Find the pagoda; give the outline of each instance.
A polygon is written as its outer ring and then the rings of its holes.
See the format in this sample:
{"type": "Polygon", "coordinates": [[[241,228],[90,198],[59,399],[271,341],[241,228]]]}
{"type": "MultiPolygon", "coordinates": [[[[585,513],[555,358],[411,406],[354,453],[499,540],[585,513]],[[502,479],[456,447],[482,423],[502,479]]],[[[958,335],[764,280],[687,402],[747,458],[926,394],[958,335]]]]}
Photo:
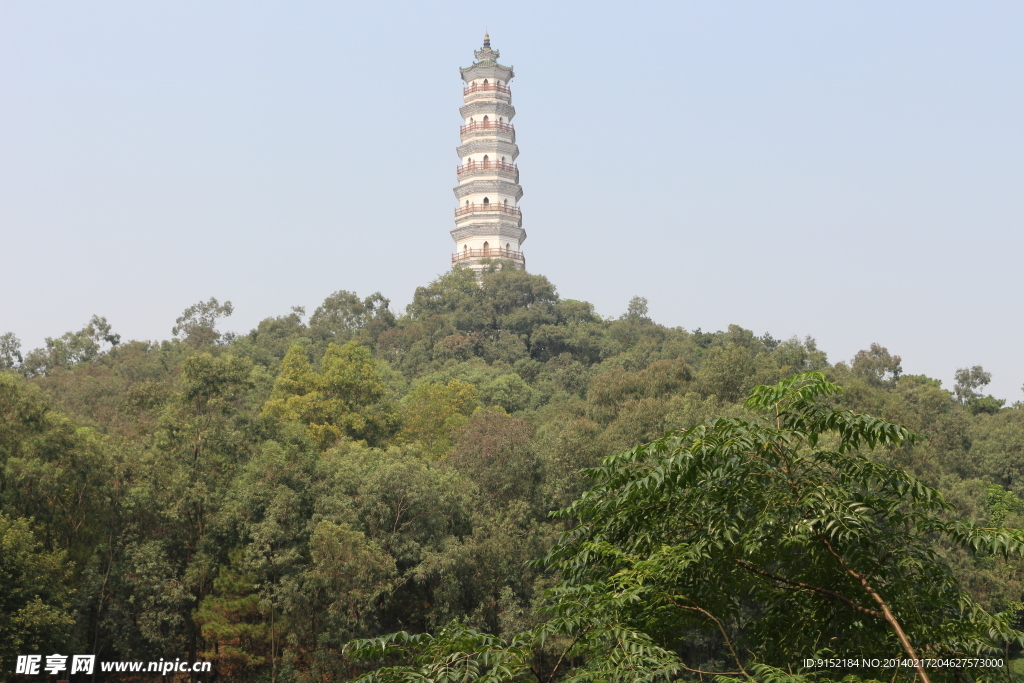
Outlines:
{"type": "Polygon", "coordinates": [[[489,260],[505,259],[520,269],[525,269],[525,258],[520,248],[526,237],[518,204],[523,194],[515,161],[519,153],[514,126],[511,122],[515,115],[509,83],[514,76],[513,67],[499,64],[499,51],[491,49],[489,35],[485,32],[483,47],[475,52],[475,60],[471,67],[459,69],[464,83],[464,105],[459,109],[464,122],[460,129],[461,144],[456,149],[461,162],[457,169],[458,185],[453,189],[459,205],[455,210],[455,227],[451,232],[457,250],[452,256],[452,263],[481,272],[489,260]]]}

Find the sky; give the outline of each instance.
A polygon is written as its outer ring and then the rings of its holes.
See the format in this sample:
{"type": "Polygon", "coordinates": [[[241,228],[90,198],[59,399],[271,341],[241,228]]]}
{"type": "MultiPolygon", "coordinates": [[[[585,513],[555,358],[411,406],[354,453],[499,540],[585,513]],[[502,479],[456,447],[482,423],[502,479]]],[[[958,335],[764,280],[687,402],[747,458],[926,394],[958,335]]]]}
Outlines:
{"type": "Polygon", "coordinates": [[[461,86],[458,68],[470,65],[485,31],[517,74],[513,83],[528,271],[549,277],[563,297],[591,301],[602,316],[620,316],[634,295],[648,298],[651,317],[664,325],[712,331],[734,324],[781,339],[811,335],[836,363],[877,342],[902,357],[904,373],[932,375],[950,389],[956,368],[981,365],[994,376],[988,391],[1011,402],[1024,399],[1022,254],[1024,250],[1024,2],[867,1],[439,2],[0,0],[0,332],[13,331],[27,350],[101,315],[126,339],[165,339],[184,308],[212,296],[236,306],[224,328],[244,333],[264,319],[303,305],[308,315],[334,290],[384,294],[400,312],[420,287],[450,268],[461,86]]]}

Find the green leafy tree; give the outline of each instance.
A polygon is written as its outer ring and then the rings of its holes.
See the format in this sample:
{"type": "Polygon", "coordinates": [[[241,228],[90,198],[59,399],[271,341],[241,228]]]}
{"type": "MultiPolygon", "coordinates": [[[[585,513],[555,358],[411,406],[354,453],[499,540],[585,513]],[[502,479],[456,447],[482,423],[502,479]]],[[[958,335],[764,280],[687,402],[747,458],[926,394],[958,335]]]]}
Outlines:
{"type": "MultiPolygon", "coordinates": [[[[99,626],[88,642],[100,651],[110,652],[109,647],[123,656],[145,658],[158,657],[167,652],[183,652],[194,656],[199,627],[194,628],[193,612],[207,591],[194,576],[182,576],[188,568],[194,573],[205,568],[205,562],[195,560],[195,548],[189,548],[190,556],[182,557],[177,543],[182,531],[174,524],[161,525],[150,518],[141,523],[137,518],[125,525],[123,546],[120,542],[110,549],[110,562],[100,566],[99,586],[91,586],[98,594],[93,603],[99,612],[99,626]],[[161,535],[161,531],[169,538],[151,539],[147,535],[161,535]]],[[[154,501],[152,492],[136,493],[128,505],[144,503],[148,497],[162,516],[171,517],[178,511],[162,500],[154,501]]],[[[136,515],[146,509],[140,505],[130,511],[136,515]]]]}
{"type": "Polygon", "coordinates": [[[288,315],[268,317],[260,322],[255,329],[244,335],[236,337],[232,342],[232,352],[238,355],[245,355],[252,359],[254,363],[268,368],[275,374],[279,371],[281,361],[291,347],[296,344],[306,344],[310,341],[310,330],[303,322],[305,311],[303,307],[295,306],[288,315]]]}
{"type": "MultiPolygon", "coordinates": [[[[968,431],[966,440],[969,445],[969,452],[961,456],[973,464],[979,474],[1011,489],[1018,495],[1024,495],[1024,409],[1008,409],[992,414],[979,414],[967,424],[968,431]]],[[[964,418],[962,411],[957,411],[964,418]]]]}
{"type": "Polygon", "coordinates": [[[477,484],[489,505],[506,506],[514,500],[532,502],[534,490],[538,482],[539,463],[531,445],[531,429],[525,420],[511,417],[498,408],[476,410],[465,426],[458,433],[448,462],[477,484]]]}
{"type": "Polygon", "coordinates": [[[309,433],[325,448],[346,437],[377,444],[393,432],[397,421],[397,415],[389,402],[385,400],[386,388],[369,349],[354,342],[348,342],[340,346],[331,342],[321,360],[319,373],[313,369],[302,346],[293,346],[286,356],[270,397],[263,409],[263,414],[280,419],[297,421],[304,424],[309,433]]]}
{"type": "Polygon", "coordinates": [[[471,270],[457,269],[442,276],[429,286],[417,288],[414,298],[407,310],[413,320],[426,322],[432,326],[449,325],[462,332],[506,330],[518,335],[528,335],[538,326],[558,322],[558,297],[554,287],[545,277],[498,265],[490,271],[483,273],[479,281],[471,270]]]}
{"type": "Polygon", "coordinates": [[[106,455],[102,438],[91,429],[77,427],[65,416],[51,409],[49,398],[26,380],[13,374],[3,373],[0,377],[0,510],[14,516],[34,519],[50,546],[65,549],[76,562],[85,562],[96,541],[96,526],[103,521],[110,462],[106,455]]]}
{"type": "Polygon", "coordinates": [[[9,680],[8,673],[13,672],[16,655],[44,652],[65,652],[70,638],[71,628],[75,620],[70,608],[72,595],[67,584],[74,570],[63,551],[45,551],[33,532],[28,519],[10,518],[0,513],[0,680],[9,680]]]}
{"type": "Polygon", "coordinates": [[[223,335],[216,328],[217,320],[230,316],[233,312],[233,304],[229,301],[225,301],[222,305],[216,298],[212,297],[207,301],[194,304],[183,311],[182,315],[177,318],[175,325],[172,329],[172,334],[194,347],[210,346],[219,342],[223,335]]]}
{"type": "Polygon", "coordinates": [[[212,588],[212,581],[226,551],[211,534],[218,529],[227,489],[251,449],[253,436],[241,414],[252,368],[250,360],[225,353],[217,356],[207,352],[197,352],[182,362],[178,395],[164,408],[154,439],[155,460],[148,473],[151,501],[162,511],[166,526],[157,538],[140,538],[136,544],[137,562],[151,575],[172,577],[176,585],[156,580],[153,587],[147,587],[153,607],[138,616],[146,621],[152,616],[146,612],[170,611],[174,618],[162,617],[145,638],[153,650],[166,643],[187,644],[189,657],[194,657],[198,649],[198,627],[189,613],[182,614],[179,607],[184,601],[193,611],[212,588]]]}
{"type": "MultiPolygon", "coordinates": [[[[324,567],[303,590],[310,605],[309,620],[322,624],[333,623],[343,630],[331,630],[330,646],[341,649],[340,634],[367,636],[403,627],[421,629],[447,622],[453,616],[436,594],[438,583],[447,576],[443,562],[438,576],[426,576],[422,566],[426,561],[460,545],[473,531],[470,520],[475,502],[472,487],[452,469],[424,455],[417,446],[383,450],[367,448],[356,442],[345,442],[321,455],[316,474],[317,517],[365,535],[365,545],[354,533],[324,526],[323,542],[336,538],[354,544],[348,552],[359,555],[351,561],[370,561],[360,548],[377,558],[366,566],[387,564],[387,559],[376,555],[377,547],[393,559],[398,577],[383,599],[353,604],[360,614],[358,622],[346,621],[352,614],[315,616],[315,606],[332,594],[310,594],[305,588],[313,589],[338,569],[326,566],[333,562],[349,562],[345,554],[324,553],[324,567]]],[[[373,590],[371,578],[376,575],[372,572],[362,577],[351,577],[347,585],[362,586],[359,591],[373,590]]],[[[339,592],[331,600],[345,600],[345,596],[339,592]]]]}
{"type": "Polygon", "coordinates": [[[216,662],[218,676],[233,677],[252,673],[260,669],[266,660],[270,650],[271,629],[264,616],[256,586],[256,576],[238,567],[242,559],[242,551],[236,550],[231,553],[231,564],[222,566],[213,582],[212,593],[203,598],[194,617],[208,648],[203,654],[204,659],[216,662]]]}
{"type": "Polygon", "coordinates": [[[987,372],[980,366],[974,366],[970,368],[961,368],[956,371],[954,392],[958,400],[975,414],[982,413],[995,413],[1004,405],[1005,401],[994,397],[990,395],[986,396],[982,395],[980,391],[991,382],[991,373],[987,372]]]}
{"type": "Polygon", "coordinates": [[[757,368],[754,358],[747,347],[728,342],[725,347],[716,347],[709,350],[695,376],[696,386],[704,396],[714,395],[725,401],[732,402],[739,401],[755,382],[755,375],[757,368]]]}
{"type": "Polygon", "coordinates": [[[864,378],[870,383],[879,386],[884,384],[891,385],[896,383],[902,373],[901,357],[890,354],[888,350],[876,343],[872,343],[869,350],[858,351],[853,360],[851,368],[854,374],[864,378]]]}
{"type": "Polygon", "coordinates": [[[632,320],[646,322],[652,322],[648,315],[648,301],[645,297],[635,296],[629,301],[627,311],[622,317],[623,320],[632,320]]]}
{"type": "Polygon", "coordinates": [[[375,626],[380,613],[379,606],[398,585],[395,559],[376,542],[366,538],[365,534],[347,524],[321,520],[314,526],[309,543],[310,561],[302,573],[295,576],[286,590],[288,614],[302,617],[291,630],[294,635],[290,655],[312,679],[320,680],[337,675],[345,669],[341,649],[346,640],[375,626]]]}
{"type": "Polygon", "coordinates": [[[424,382],[413,389],[403,400],[403,426],[399,435],[404,439],[421,443],[427,452],[436,457],[446,455],[451,447],[454,433],[467,422],[468,418],[478,406],[477,393],[474,386],[456,379],[444,384],[432,382],[424,382]]]}
{"type": "MultiPolygon", "coordinates": [[[[764,571],[842,595],[868,610],[882,611],[856,581],[827,571],[834,559],[815,538],[792,540],[782,532],[796,524],[791,502],[763,490],[765,482],[793,474],[748,443],[772,444],[796,474],[818,475],[823,496],[837,487],[886,506],[888,468],[866,485],[841,466],[814,460],[820,470],[799,470],[816,451],[836,451],[851,432],[822,431],[817,447],[769,414],[752,416],[741,403],[755,385],[770,385],[796,372],[823,371],[845,391],[815,400],[838,415],[874,415],[923,435],[921,442],[862,449],[873,465],[903,470],[940,490],[953,509],[934,510],[870,579],[920,654],[938,651],[906,602],[917,602],[923,615],[934,602],[926,589],[904,592],[902,573],[943,590],[943,575],[932,581],[933,556],[916,555],[927,542],[977,604],[1021,626],[1024,560],[991,545],[975,547],[927,524],[955,519],[1019,528],[1024,518],[1024,403],[1007,407],[984,393],[987,372],[967,367],[959,399],[933,378],[903,375],[897,358],[876,344],[848,363],[830,364],[811,339],[783,341],[733,325],[717,333],[670,328],[654,323],[639,297],[622,318],[601,318],[587,302],[560,299],[547,279],[496,264],[480,276],[457,268],[420,290],[405,315],[394,317],[382,295],[331,294],[308,321],[302,308],[266,319],[242,337],[220,334],[228,304],[202,301],[179,318],[175,341],[122,343],[100,317],[22,357],[13,333],[0,339],[0,514],[29,520],[40,553],[64,552],[74,568],[67,582],[75,621],[52,651],[94,651],[105,659],[139,660],[224,651],[219,680],[300,683],[351,679],[365,665],[340,654],[344,642],[407,628],[407,652],[432,680],[471,675],[502,678],[513,664],[526,680],[571,678],[632,679],[659,670],[678,678],[700,678],[684,668],[739,673],[725,636],[752,678],[767,678],[788,652],[803,648],[791,624],[809,623],[820,637],[810,652],[835,652],[877,642],[899,655],[901,645],[888,623],[865,613],[856,629],[843,615],[853,607],[816,591],[800,590],[721,558],[739,558],[764,571]],[[558,555],[551,566],[535,563],[578,518],[545,514],[568,506],[589,488],[583,468],[594,468],[607,456],[655,439],[666,448],[617,458],[622,490],[604,489],[590,504],[608,506],[609,520],[585,517],[573,566],[587,575],[570,584],[558,555]],[[721,625],[667,602],[684,589],[703,601],[700,580],[716,583],[731,600],[721,625]],[[703,423],[705,451],[660,436],[703,423]],[[698,515],[710,531],[688,537],[678,515],[698,515]],[[734,548],[721,532],[728,524],[758,551],[734,548]],[[703,477],[705,492],[675,485],[683,472],[703,477]],[[708,556],[692,560],[682,552],[704,548],[708,556]],[[748,466],[757,455],[776,468],[748,466]],[[705,454],[701,470],[683,468],[705,454]],[[230,660],[232,647],[253,657],[230,660]],[[548,604],[540,595],[557,584],[548,604]],[[664,485],[653,473],[670,472],[664,485]]],[[[894,514],[920,514],[910,488],[872,517],[889,536],[899,530],[894,514]]],[[[856,572],[867,556],[872,531],[854,530],[836,548],[856,572]]],[[[951,590],[949,606],[932,618],[933,631],[952,620],[980,624],[951,590]]],[[[1012,635],[1000,641],[999,626],[988,636],[1017,657],[1012,635]]],[[[807,679],[840,678],[849,672],[817,672],[807,679]]],[[[992,679],[992,672],[967,672],[970,678],[992,679]]]]}
{"type": "Polygon", "coordinates": [[[505,411],[510,413],[522,410],[528,407],[534,395],[534,391],[518,374],[508,373],[498,377],[484,385],[480,390],[481,398],[484,404],[490,406],[499,406],[505,411]]]}
{"type": "MultiPolygon", "coordinates": [[[[411,662],[369,673],[364,680],[409,681],[444,674],[435,680],[553,680],[590,681],[642,681],[691,672],[739,679],[800,680],[790,668],[805,657],[883,653],[912,659],[997,653],[1024,640],[1007,615],[986,613],[963,589],[935,548],[935,537],[970,550],[1019,555],[1024,547],[1024,534],[1018,530],[982,527],[950,519],[951,508],[939,493],[905,472],[873,462],[861,449],[896,448],[917,440],[907,429],[882,420],[833,408],[827,401],[840,390],[818,373],[808,373],[772,386],[756,386],[745,405],[759,416],[752,420],[726,419],[688,429],[606,459],[592,474],[595,486],[561,514],[581,521],[553,550],[548,561],[563,577],[550,594],[551,620],[534,630],[504,641],[456,627],[435,637],[399,635],[352,643],[352,655],[364,657],[398,654],[411,662]],[[534,668],[540,643],[560,640],[564,648],[557,664],[543,672],[534,668]]],[[[921,681],[952,674],[915,667],[921,681]]],[[[883,671],[858,670],[856,675],[883,675],[883,671]]]]}
{"type": "Polygon", "coordinates": [[[826,354],[818,349],[816,341],[808,335],[802,342],[795,336],[788,340],[776,343],[771,353],[783,376],[789,376],[800,372],[817,371],[824,371],[828,366],[826,354]]]}
{"type": "Polygon", "coordinates": [[[954,392],[957,398],[961,403],[966,404],[973,399],[979,398],[981,395],[978,391],[989,384],[992,378],[991,373],[986,372],[981,366],[976,365],[970,368],[959,368],[955,374],[955,383],[954,392]]]}
{"type": "Polygon", "coordinates": [[[318,338],[340,342],[348,341],[361,330],[368,329],[369,335],[374,339],[382,332],[395,324],[395,318],[389,307],[391,303],[379,291],[361,300],[355,293],[344,290],[340,290],[327,297],[310,318],[310,330],[318,338]]]}
{"type": "Polygon", "coordinates": [[[23,359],[20,351],[21,345],[20,341],[11,331],[0,335],[0,370],[11,370],[16,368],[22,363],[23,359]]]}
{"type": "Polygon", "coordinates": [[[76,332],[68,332],[58,338],[45,338],[45,348],[32,350],[26,357],[21,369],[27,376],[40,376],[48,374],[56,368],[69,368],[79,363],[96,360],[104,350],[103,345],[108,343],[112,349],[120,343],[120,335],[112,332],[111,327],[106,318],[94,315],[82,329],[76,332]]]}

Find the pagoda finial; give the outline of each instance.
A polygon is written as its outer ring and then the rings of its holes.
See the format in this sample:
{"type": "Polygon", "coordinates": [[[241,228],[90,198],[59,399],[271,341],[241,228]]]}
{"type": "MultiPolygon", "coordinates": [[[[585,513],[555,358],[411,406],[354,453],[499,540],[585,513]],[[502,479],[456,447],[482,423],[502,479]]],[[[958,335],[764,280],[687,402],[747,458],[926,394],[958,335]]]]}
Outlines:
{"type": "Polygon", "coordinates": [[[490,42],[489,33],[486,28],[485,31],[483,43],[483,47],[488,50],[490,47],[490,42]]]}

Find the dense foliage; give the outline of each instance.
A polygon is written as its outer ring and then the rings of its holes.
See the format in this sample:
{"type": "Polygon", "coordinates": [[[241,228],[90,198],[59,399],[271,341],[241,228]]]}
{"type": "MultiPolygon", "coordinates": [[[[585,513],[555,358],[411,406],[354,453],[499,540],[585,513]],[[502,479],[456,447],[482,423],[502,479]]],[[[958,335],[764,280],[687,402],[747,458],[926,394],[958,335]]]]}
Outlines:
{"type": "MultiPolygon", "coordinates": [[[[938,539],[960,549],[1017,557],[1024,548],[1024,532],[950,519],[951,508],[938,491],[900,469],[872,461],[861,450],[912,444],[917,437],[897,424],[833,407],[824,400],[841,390],[818,373],[804,373],[770,387],[757,385],[745,404],[755,419],[723,419],[670,433],[658,440],[606,458],[589,473],[594,486],[559,515],[579,523],[561,537],[545,560],[561,579],[546,595],[545,620],[538,626],[505,639],[457,624],[435,635],[398,633],[350,642],[347,652],[366,661],[384,661],[358,680],[368,683],[413,683],[421,681],[597,681],[631,683],[692,675],[741,680],[804,681],[815,673],[803,660],[862,661],[865,652],[915,663],[897,668],[880,664],[842,666],[860,676],[932,679],[929,667],[945,680],[956,677],[951,668],[919,663],[937,659],[979,660],[1024,644],[1024,634],[1013,628],[1014,612],[990,614],[968,594],[936,549],[938,539]],[[553,667],[543,666],[543,654],[556,642],[561,649],[553,667]],[[700,670],[686,663],[695,659],[706,660],[700,670]]],[[[1006,673],[989,665],[970,672],[990,676],[1006,673]]]]}
{"type": "MultiPolygon", "coordinates": [[[[882,438],[861,466],[918,479],[937,490],[898,513],[905,517],[1017,528],[1024,514],[1024,408],[982,395],[990,376],[980,367],[962,369],[952,392],[928,377],[903,375],[899,357],[874,344],[849,362],[831,364],[812,339],[779,341],[735,326],[715,334],[657,325],[637,297],[620,319],[602,319],[588,303],[561,299],[546,278],[508,269],[487,273],[480,282],[458,269],[419,289],[403,316],[392,312],[386,299],[337,291],[308,317],[298,308],[240,336],[220,331],[232,305],[212,299],[192,306],[175,322],[172,339],[160,342],[122,341],[103,317],[23,354],[13,333],[0,336],[0,529],[3,614],[0,677],[10,675],[13,654],[55,647],[108,660],[212,659],[218,680],[343,681],[366,672],[367,662],[344,650],[347,642],[392,632],[455,633],[467,641],[511,643],[550,622],[550,595],[564,589],[558,564],[540,562],[581,519],[596,520],[590,481],[580,472],[617,453],[601,477],[710,435],[710,425],[662,440],[667,430],[752,420],[743,402],[755,385],[774,385],[796,373],[819,372],[845,390],[816,397],[828,409],[874,415],[922,437],[882,438]]],[[[924,553],[945,572],[933,591],[964,587],[962,609],[994,615],[988,642],[1018,652],[999,632],[1018,624],[1024,584],[1021,561],[937,528],[900,553],[924,553]]],[[[766,637],[794,619],[828,619],[836,633],[848,634],[853,622],[834,621],[830,605],[770,583],[755,584],[767,609],[743,635],[744,646],[777,658],[796,657],[805,642],[766,637]]],[[[770,486],[763,491],[733,490],[749,553],[728,558],[783,577],[778,554],[791,536],[756,545],[771,535],[743,505],[778,505],[770,486]]],[[[696,628],[673,641],[674,654],[692,670],[723,671],[729,655],[727,639],[696,628]]],[[[530,668],[544,678],[584,664],[584,655],[560,664],[557,633],[542,647],[529,646],[530,668]]],[[[673,545],[664,538],[608,527],[603,533],[636,543],[673,545]]],[[[865,614],[864,647],[894,637],[865,614]]],[[[794,546],[785,553],[806,554],[807,585],[826,558],[794,546]]],[[[843,452],[842,437],[825,434],[821,452],[843,452]]],[[[717,618],[735,627],[741,614],[726,611],[717,618]]],[[[639,547],[611,545],[615,552],[639,555],[639,547]]],[[[661,631],[689,628],[666,617],[661,631]]],[[[615,514],[607,523],[630,525],[629,516],[615,514]]],[[[905,594],[919,599],[920,581],[905,594]]]]}

